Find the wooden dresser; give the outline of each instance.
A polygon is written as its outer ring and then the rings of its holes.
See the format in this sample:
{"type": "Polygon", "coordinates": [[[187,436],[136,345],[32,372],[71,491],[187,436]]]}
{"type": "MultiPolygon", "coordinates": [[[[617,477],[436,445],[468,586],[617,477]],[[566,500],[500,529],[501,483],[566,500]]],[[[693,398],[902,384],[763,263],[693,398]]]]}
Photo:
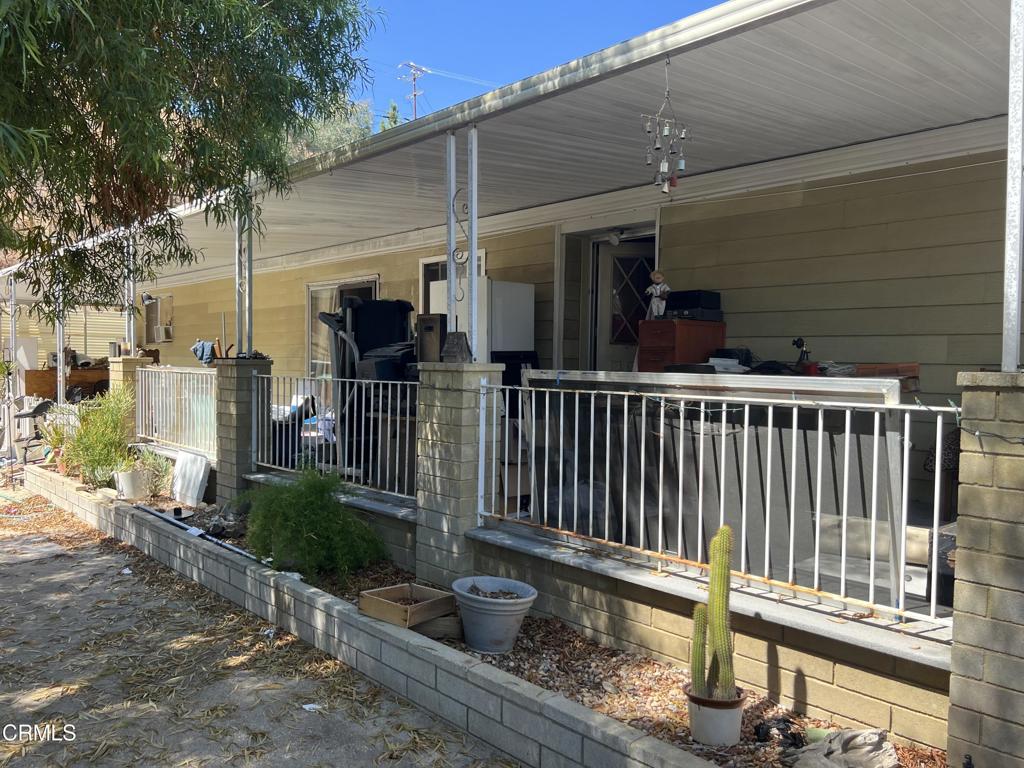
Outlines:
{"type": "Polygon", "coordinates": [[[666,365],[683,363],[690,364],[704,364],[715,350],[725,347],[726,337],[726,323],[695,320],[643,320],[639,324],[638,370],[642,372],[663,372],[666,365]]]}

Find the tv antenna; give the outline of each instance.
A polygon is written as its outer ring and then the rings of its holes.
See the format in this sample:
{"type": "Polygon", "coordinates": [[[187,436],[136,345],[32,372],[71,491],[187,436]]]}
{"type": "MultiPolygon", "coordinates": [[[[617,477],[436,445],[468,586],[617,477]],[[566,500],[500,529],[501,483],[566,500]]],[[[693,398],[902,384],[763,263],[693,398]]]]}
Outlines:
{"type": "Polygon", "coordinates": [[[407,61],[397,65],[401,68],[408,70],[407,74],[402,75],[398,78],[411,84],[412,91],[408,97],[412,102],[413,108],[413,120],[418,117],[418,97],[424,94],[418,87],[418,82],[421,77],[428,74],[487,87],[492,89],[500,86],[496,83],[473,77],[435,68],[419,65],[411,61],[407,61]]]}
{"type": "Polygon", "coordinates": [[[408,73],[400,76],[399,79],[411,83],[411,92],[408,98],[412,101],[413,113],[413,120],[417,119],[418,115],[418,97],[424,93],[418,89],[418,82],[419,78],[431,71],[426,68],[418,65],[411,61],[407,61],[397,65],[401,68],[407,69],[408,73]]]}

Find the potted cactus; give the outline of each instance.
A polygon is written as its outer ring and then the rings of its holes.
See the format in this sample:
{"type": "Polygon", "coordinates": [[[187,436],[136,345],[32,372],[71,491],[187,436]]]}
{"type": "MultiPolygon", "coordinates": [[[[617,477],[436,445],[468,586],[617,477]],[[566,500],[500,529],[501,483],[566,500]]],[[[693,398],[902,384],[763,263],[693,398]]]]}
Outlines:
{"type": "Polygon", "coordinates": [[[708,603],[696,605],[693,616],[694,622],[690,656],[691,681],[687,689],[691,737],[702,744],[730,746],[740,741],[745,692],[736,687],[733,666],[733,648],[729,619],[730,567],[732,548],[732,530],[727,526],[722,526],[710,542],[710,574],[708,603]]]}

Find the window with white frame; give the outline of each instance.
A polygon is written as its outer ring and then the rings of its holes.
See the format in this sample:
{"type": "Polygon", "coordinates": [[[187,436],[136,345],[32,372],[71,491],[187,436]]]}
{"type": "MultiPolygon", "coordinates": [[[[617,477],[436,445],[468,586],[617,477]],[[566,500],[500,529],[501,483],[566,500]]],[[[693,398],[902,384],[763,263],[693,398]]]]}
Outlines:
{"type": "Polygon", "coordinates": [[[152,296],[144,294],[148,299],[144,298],[142,309],[144,332],[143,336],[145,344],[169,342],[173,340],[173,297],[170,295],[152,296]]]}

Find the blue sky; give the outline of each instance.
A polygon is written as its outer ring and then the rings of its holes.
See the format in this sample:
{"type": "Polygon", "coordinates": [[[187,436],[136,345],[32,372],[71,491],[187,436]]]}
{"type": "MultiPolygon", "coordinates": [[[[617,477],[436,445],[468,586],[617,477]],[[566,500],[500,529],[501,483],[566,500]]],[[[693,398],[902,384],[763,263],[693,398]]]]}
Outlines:
{"type": "MultiPolygon", "coordinates": [[[[419,65],[503,85],[537,73],[679,19],[717,3],[713,0],[682,0],[660,3],[645,3],[632,0],[516,0],[508,4],[491,0],[377,0],[383,16],[364,52],[373,73],[373,81],[359,98],[370,101],[376,114],[385,113],[392,98],[398,105],[402,118],[411,119],[410,84],[399,80],[399,63],[410,60],[419,65]]],[[[429,74],[420,81],[420,116],[490,90],[487,86],[429,74]]]]}

